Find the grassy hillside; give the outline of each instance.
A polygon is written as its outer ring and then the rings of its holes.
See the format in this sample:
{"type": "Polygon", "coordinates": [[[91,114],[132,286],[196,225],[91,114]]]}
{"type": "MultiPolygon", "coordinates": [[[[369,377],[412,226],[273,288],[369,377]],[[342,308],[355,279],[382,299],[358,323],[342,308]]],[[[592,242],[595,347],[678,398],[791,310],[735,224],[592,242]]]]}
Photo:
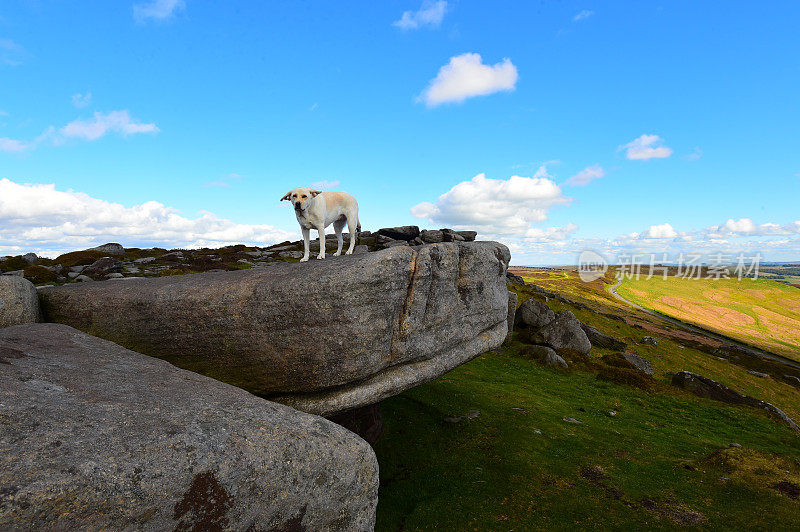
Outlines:
{"type": "Polygon", "coordinates": [[[792,286],[765,279],[751,280],[724,279],[714,280],[710,279],[688,280],[675,277],[646,279],[642,277],[638,280],[627,278],[617,290],[620,295],[642,306],[729,336],[750,344],[800,361],[800,289],[792,286]]]}
{"type": "MultiPolygon", "coordinates": [[[[671,328],[641,312],[629,310],[606,292],[614,280],[611,276],[586,285],[571,272],[542,271],[525,277],[579,302],[578,306],[550,299],[547,303],[555,310],[572,310],[580,320],[629,343],[629,351],[648,357],[656,370],[655,380],[645,390],[607,381],[577,363],[567,371],[543,367],[521,355],[523,344],[514,339],[495,352],[488,353],[438,379],[381,403],[386,432],[375,448],[382,468],[377,530],[515,530],[586,527],[674,528],[678,524],[716,528],[786,528],[800,519],[800,435],[755,409],[735,407],[697,397],[669,386],[670,373],[686,369],[705,375],[750,395],[772,402],[800,420],[800,389],[774,379],[760,378],[699,348],[695,337],[671,328]],[[656,347],[639,343],[644,334],[660,339],[656,347]],[[563,418],[574,418],[582,423],[569,423],[563,418]]],[[[527,288],[516,289],[522,301],[531,294],[527,288]]],[[[610,352],[602,349],[592,350],[593,360],[610,352]]]]}

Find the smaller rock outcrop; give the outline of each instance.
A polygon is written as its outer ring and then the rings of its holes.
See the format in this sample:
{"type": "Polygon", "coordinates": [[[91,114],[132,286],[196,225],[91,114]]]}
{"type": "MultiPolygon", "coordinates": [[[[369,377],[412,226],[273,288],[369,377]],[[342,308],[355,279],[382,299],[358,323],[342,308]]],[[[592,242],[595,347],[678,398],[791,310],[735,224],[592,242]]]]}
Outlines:
{"type": "Polygon", "coordinates": [[[535,360],[540,363],[551,367],[564,368],[564,369],[568,368],[568,363],[551,348],[543,345],[530,345],[524,347],[520,352],[521,356],[535,360]]]}
{"type": "Polygon", "coordinates": [[[36,289],[32,283],[20,276],[13,276],[5,275],[0,277],[0,328],[42,321],[38,297],[36,289]]]}
{"type": "Polygon", "coordinates": [[[516,319],[522,325],[537,329],[541,328],[555,320],[555,313],[544,303],[532,297],[527,300],[521,305],[517,311],[517,315],[516,319]]]}
{"type": "Polygon", "coordinates": [[[641,338],[640,343],[645,345],[656,346],[658,345],[658,339],[654,337],[650,336],[645,336],[641,338]]]}
{"type": "Polygon", "coordinates": [[[627,348],[627,343],[602,333],[593,327],[582,323],[581,327],[586,334],[593,347],[597,347],[611,349],[619,351],[625,351],[627,348]]]}
{"type": "Polygon", "coordinates": [[[571,311],[565,311],[556,314],[555,319],[530,336],[534,343],[551,347],[560,355],[564,356],[577,355],[587,355],[591,349],[591,344],[586,334],[581,327],[580,323],[571,311]]]}
{"type": "Polygon", "coordinates": [[[673,376],[672,381],[673,385],[688,391],[698,396],[732,404],[740,404],[762,409],[791,427],[794,431],[800,433],[800,426],[784,412],[770,403],[742,394],[724,385],[706,377],[686,371],[681,371],[673,376]]]}
{"type": "Polygon", "coordinates": [[[125,248],[121,244],[117,243],[109,243],[102,245],[90,249],[93,251],[97,251],[104,254],[121,256],[125,254],[125,248]]]}
{"type": "Polygon", "coordinates": [[[603,357],[603,361],[608,365],[617,367],[621,367],[635,370],[649,376],[654,375],[654,370],[648,359],[631,353],[623,352],[619,352],[612,355],[607,355],[603,357]]]}

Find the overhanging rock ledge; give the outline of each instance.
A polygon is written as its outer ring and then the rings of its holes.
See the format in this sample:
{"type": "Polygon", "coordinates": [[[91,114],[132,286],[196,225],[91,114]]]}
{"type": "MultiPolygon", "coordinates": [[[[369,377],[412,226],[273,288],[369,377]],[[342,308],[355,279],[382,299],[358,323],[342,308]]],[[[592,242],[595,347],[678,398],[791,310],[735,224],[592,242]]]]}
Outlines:
{"type": "Polygon", "coordinates": [[[41,289],[39,295],[46,320],[70,325],[80,330],[267,397],[305,411],[325,415],[376,402],[433,379],[484,352],[500,346],[507,333],[507,306],[506,271],[511,254],[504,245],[494,242],[447,242],[414,247],[400,246],[373,253],[239,271],[82,284],[41,289]]]}

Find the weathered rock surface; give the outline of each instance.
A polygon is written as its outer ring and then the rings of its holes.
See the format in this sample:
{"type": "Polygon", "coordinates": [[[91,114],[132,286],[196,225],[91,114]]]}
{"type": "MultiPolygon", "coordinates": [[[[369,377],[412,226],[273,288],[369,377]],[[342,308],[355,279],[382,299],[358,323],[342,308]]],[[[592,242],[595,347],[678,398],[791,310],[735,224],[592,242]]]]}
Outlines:
{"type": "Polygon", "coordinates": [[[577,319],[571,311],[566,311],[556,314],[555,319],[540,329],[531,336],[533,343],[550,346],[560,355],[580,354],[584,355],[589,353],[591,349],[591,344],[586,334],[581,327],[581,323],[577,319]]]}
{"type": "Polygon", "coordinates": [[[612,349],[624,352],[627,347],[627,343],[600,332],[594,327],[582,323],[581,327],[586,334],[591,344],[596,347],[612,349]]]}
{"type": "Polygon", "coordinates": [[[541,302],[534,298],[530,298],[522,303],[517,311],[517,320],[523,325],[537,329],[541,328],[555,320],[556,315],[545,303],[541,302]]]}
{"type": "Polygon", "coordinates": [[[110,255],[125,255],[125,248],[121,244],[117,243],[108,243],[103,245],[92,248],[90,250],[97,251],[110,255]]]}
{"type": "Polygon", "coordinates": [[[37,291],[31,282],[19,276],[0,276],[0,328],[42,321],[37,291]]]}
{"type": "Polygon", "coordinates": [[[509,253],[505,246],[492,242],[452,242],[418,247],[400,246],[374,253],[329,258],[324,261],[276,264],[270,268],[133,280],[122,283],[101,282],[42,289],[39,295],[48,321],[64,323],[145,354],[163,358],[181,367],[201,373],[309,412],[326,415],[374,403],[435,378],[482,353],[500,346],[507,334],[508,294],[505,282],[509,253]]]}
{"type": "Polygon", "coordinates": [[[508,338],[512,333],[514,329],[515,318],[518,298],[517,293],[510,291],[508,293],[508,312],[507,316],[508,332],[508,338]]]}
{"type": "Polygon", "coordinates": [[[402,227],[384,228],[377,230],[378,235],[386,236],[392,239],[399,240],[409,241],[419,236],[420,230],[418,226],[400,226],[402,227]]]}
{"type": "Polygon", "coordinates": [[[706,377],[685,371],[681,371],[673,376],[672,381],[673,385],[686,390],[698,396],[732,404],[740,404],[762,409],[791,427],[795,431],[800,433],[800,426],[784,412],[770,403],[742,394],[706,377]]]}
{"type": "Polygon", "coordinates": [[[520,355],[537,361],[544,365],[561,368],[568,368],[568,363],[551,348],[543,345],[531,345],[525,347],[520,353],[520,355]]]}
{"type": "Polygon", "coordinates": [[[658,339],[654,337],[650,336],[645,336],[641,338],[640,343],[647,345],[654,346],[658,345],[658,339]]]}
{"type": "Polygon", "coordinates": [[[0,525],[0,529],[39,530],[371,530],[374,525],[378,486],[377,460],[368,444],[347,430],[327,420],[260,399],[240,389],[133,352],[60,324],[21,325],[0,330],[0,525]]]}
{"type": "Polygon", "coordinates": [[[655,372],[650,362],[647,358],[641,356],[625,352],[621,352],[622,356],[635,368],[641,372],[647,375],[652,376],[655,372]]]}

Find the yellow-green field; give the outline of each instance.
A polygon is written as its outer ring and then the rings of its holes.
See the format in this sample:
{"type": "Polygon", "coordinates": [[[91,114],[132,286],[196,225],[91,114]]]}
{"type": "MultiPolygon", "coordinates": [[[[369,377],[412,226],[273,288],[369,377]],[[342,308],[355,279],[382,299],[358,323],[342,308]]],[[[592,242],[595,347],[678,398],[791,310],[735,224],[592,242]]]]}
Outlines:
{"type": "Polygon", "coordinates": [[[648,279],[642,277],[638,279],[625,279],[617,291],[621,296],[644,307],[725,335],[766,350],[800,361],[800,288],[769,280],[705,279],[691,280],[675,277],[655,277],[648,279]]]}

